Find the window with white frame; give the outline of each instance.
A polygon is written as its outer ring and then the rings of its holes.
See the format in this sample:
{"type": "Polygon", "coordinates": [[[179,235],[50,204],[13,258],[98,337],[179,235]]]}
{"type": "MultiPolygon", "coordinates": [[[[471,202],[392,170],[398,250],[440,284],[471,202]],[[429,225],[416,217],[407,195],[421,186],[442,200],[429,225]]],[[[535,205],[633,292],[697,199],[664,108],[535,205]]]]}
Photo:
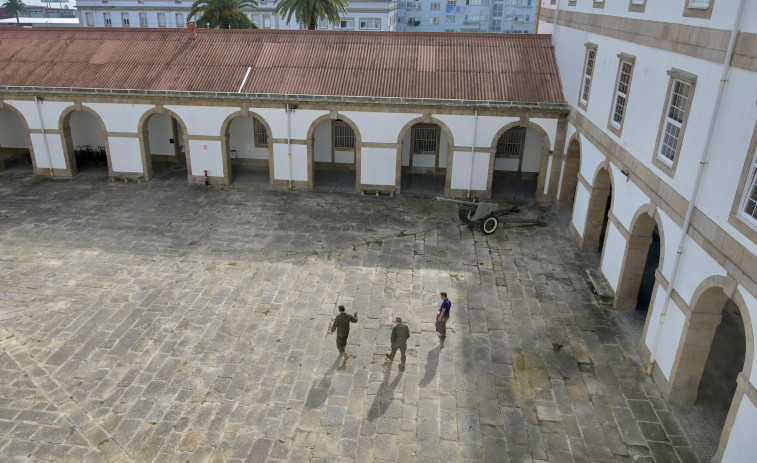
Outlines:
{"type": "Polygon", "coordinates": [[[353,30],[354,28],[354,19],[352,18],[342,18],[340,21],[339,28],[342,29],[353,30]]]}
{"type": "Polygon", "coordinates": [[[508,130],[501,135],[497,143],[496,153],[496,157],[513,158],[519,158],[523,152],[525,136],[525,127],[517,127],[508,130]]]}
{"type": "Polygon", "coordinates": [[[742,205],[740,209],[740,214],[757,226],[757,156],[753,156],[752,163],[750,167],[750,171],[746,190],[742,205]]]}
{"type": "Polygon", "coordinates": [[[86,25],[89,26],[94,26],[94,14],[91,12],[87,12],[86,15],[86,25]]]}
{"type": "Polygon", "coordinates": [[[129,14],[125,12],[123,13],[121,13],[122,25],[124,27],[129,27],[130,25],[130,23],[129,14]]]}
{"type": "Polygon", "coordinates": [[[271,28],[271,15],[264,14],[263,16],[262,27],[265,28],[271,28]]]}
{"type": "Polygon", "coordinates": [[[318,29],[323,30],[328,30],[328,19],[321,19],[318,23],[318,29]]]}
{"type": "Polygon", "coordinates": [[[432,2],[430,5],[430,10],[433,11],[440,11],[440,6],[442,5],[438,2],[432,2]]]}
{"type": "Polygon", "coordinates": [[[587,51],[585,61],[584,76],[582,82],[580,98],[579,102],[585,105],[588,103],[591,87],[596,58],[597,49],[595,44],[587,44],[587,51]]]}
{"type": "Polygon", "coordinates": [[[140,14],[139,12],[140,27],[146,27],[148,26],[147,15],[146,13],[141,12],[140,14]]]}
{"type": "Polygon", "coordinates": [[[268,147],[268,136],[267,131],[264,125],[258,120],[254,118],[254,123],[255,145],[257,147],[268,147]]]}
{"type": "Polygon", "coordinates": [[[166,27],[166,21],[165,14],[163,13],[158,13],[158,26],[161,27],[166,27]]]}
{"type": "Polygon", "coordinates": [[[456,0],[447,0],[446,4],[448,5],[446,6],[456,6],[456,0]]]}
{"type": "Polygon", "coordinates": [[[502,25],[502,20],[498,20],[494,19],[491,22],[491,30],[498,31],[501,29],[502,25]]]}
{"type": "Polygon", "coordinates": [[[438,151],[439,128],[436,126],[429,126],[417,125],[413,127],[413,153],[437,153],[438,151]]]}
{"type": "Polygon", "coordinates": [[[445,18],[445,22],[448,23],[454,23],[456,20],[456,16],[454,15],[446,15],[445,18]]]}
{"type": "Polygon", "coordinates": [[[663,125],[663,129],[658,154],[662,161],[668,165],[672,164],[679,150],[683,126],[690,103],[691,84],[674,78],[667,105],[663,125]]]}
{"type": "Polygon", "coordinates": [[[103,14],[104,24],[107,28],[108,27],[112,26],[112,21],[111,14],[107,12],[106,12],[104,13],[103,14]]]}
{"type": "Polygon", "coordinates": [[[503,10],[504,6],[501,4],[495,4],[492,8],[492,16],[496,17],[500,17],[503,16],[503,10]]]}
{"type": "Polygon", "coordinates": [[[691,8],[707,9],[708,8],[710,4],[710,0],[688,0],[688,7],[691,8]]]}
{"type": "Polygon", "coordinates": [[[333,134],[334,138],[333,143],[335,149],[354,149],[355,145],[354,136],[354,131],[349,125],[342,121],[334,121],[333,126],[333,134]]]}
{"type": "Polygon", "coordinates": [[[184,18],[184,17],[183,13],[176,13],[176,24],[177,28],[181,28],[185,27],[184,18]]]}
{"type": "Polygon", "coordinates": [[[618,72],[617,81],[614,94],[613,102],[613,106],[610,124],[617,129],[621,128],[626,110],[631,79],[633,66],[633,61],[621,59],[618,72]]]}
{"type": "Polygon", "coordinates": [[[429,24],[432,25],[439,25],[440,23],[440,18],[438,17],[430,17],[429,20],[429,24]]]}
{"type": "Polygon", "coordinates": [[[360,18],[360,30],[378,30],[381,26],[381,22],[380,18],[360,18]]]}

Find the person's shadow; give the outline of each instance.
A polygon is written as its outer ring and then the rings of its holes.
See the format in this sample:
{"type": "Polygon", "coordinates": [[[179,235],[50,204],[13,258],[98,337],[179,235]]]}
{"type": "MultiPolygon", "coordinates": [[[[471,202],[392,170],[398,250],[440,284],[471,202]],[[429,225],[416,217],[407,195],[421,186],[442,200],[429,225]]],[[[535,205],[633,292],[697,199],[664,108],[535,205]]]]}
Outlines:
{"type": "Polygon", "coordinates": [[[385,369],[384,377],[378,389],[368,414],[368,421],[373,421],[384,414],[387,410],[394,397],[393,391],[397,386],[403,374],[404,369],[400,369],[392,382],[389,384],[389,379],[392,369],[392,362],[390,362],[385,365],[386,371],[385,369]]]}
{"type": "Polygon", "coordinates": [[[438,368],[440,352],[442,348],[441,344],[434,349],[430,349],[427,354],[426,367],[424,377],[420,380],[419,385],[420,387],[424,387],[431,383],[435,376],[438,368]]]}
{"type": "Polygon", "coordinates": [[[342,358],[341,353],[336,360],[324,374],[317,385],[311,388],[308,393],[305,403],[305,408],[318,409],[325,403],[329,396],[331,388],[331,381],[334,373],[339,365],[342,358]]]}

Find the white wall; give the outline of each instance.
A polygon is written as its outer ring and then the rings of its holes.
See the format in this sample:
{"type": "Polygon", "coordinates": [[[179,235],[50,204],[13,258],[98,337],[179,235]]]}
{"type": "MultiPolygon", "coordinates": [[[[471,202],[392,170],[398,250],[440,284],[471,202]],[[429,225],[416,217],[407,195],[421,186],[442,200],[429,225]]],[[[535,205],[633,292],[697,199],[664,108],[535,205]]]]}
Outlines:
{"type": "Polygon", "coordinates": [[[109,132],[138,133],[141,129],[139,126],[139,122],[142,115],[154,107],[154,105],[134,104],[96,103],[84,103],[83,105],[89,108],[98,114],[105,124],[106,128],[109,132]]]}
{"type": "MultiPolygon", "coordinates": [[[[169,114],[157,113],[150,116],[147,123],[148,127],[149,135],[150,154],[157,155],[162,155],[175,156],[174,144],[169,141],[174,138],[172,126],[172,118],[169,114]]],[[[180,140],[174,140],[176,143],[180,140]]]]}
{"type": "Polygon", "coordinates": [[[20,118],[13,112],[6,108],[0,108],[0,148],[28,148],[28,144],[24,125],[20,118]]]}
{"type": "Polygon", "coordinates": [[[111,137],[109,139],[109,145],[112,171],[122,173],[143,173],[143,167],[139,139],[134,137],[111,137]]]}
{"type": "Polygon", "coordinates": [[[363,147],[361,150],[361,172],[360,176],[362,184],[371,185],[396,185],[396,150],[385,148],[375,148],[363,147]]]}
{"type": "Polygon", "coordinates": [[[577,184],[571,222],[580,236],[583,236],[585,232],[584,227],[585,227],[586,217],[590,196],[590,191],[586,189],[583,183],[579,181],[577,184]]]}
{"type": "Polygon", "coordinates": [[[315,128],[314,133],[313,149],[314,159],[315,162],[332,162],[331,143],[331,120],[324,120],[315,128]]]}
{"type": "MultiPolygon", "coordinates": [[[[752,334],[751,339],[753,340],[757,339],[757,299],[746,290],[743,286],[739,285],[737,289],[743,298],[746,305],[748,314],[751,321],[752,334]]],[[[755,355],[753,359],[753,363],[751,367],[750,381],[752,385],[757,385],[757,355],[755,355]]],[[[746,337],[749,338],[749,333],[745,333],[746,337]]],[[[743,316],[743,308],[742,310],[742,318],[743,316]]]]}
{"type": "Polygon", "coordinates": [[[455,151],[454,156],[454,167],[451,179],[451,188],[456,189],[486,190],[488,179],[489,162],[490,154],[488,153],[476,152],[473,158],[473,176],[471,179],[471,160],[472,156],[470,151],[455,151]]]}
{"type": "Polygon", "coordinates": [[[175,113],[185,125],[188,136],[221,136],[221,127],[226,118],[233,113],[240,109],[236,107],[193,106],[176,105],[166,105],[165,108],[175,113]]]}
{"type": "Polygon", "coordinates": [[[601,269],[605,277],[613,290],[617,291],[620,273],[622,267],[623,259],[627,242],[616,226],[612,221],[608,221],[603,247],[603,259],[601,263],[601,269]]]}
{"type": "MultiPolygon", "coordinates": [[[[658,348],[656,354],[657,356],[656,361],[662,372],[667,379],[670,379],[679,344],[681,340],[685,321],[685,316],[675,302],[671,299],[668,304],[668,308],[666,318],[662,330],[658,348]]],[[[657,327],[659,326],[660,313],[658,311],[650,320],[650,328],[652,323],[657,327]]],[[[654,338],[648,338],[650,344],[654,344],[654,338]]],[[[657,299],[664,299],[663,296],[657,299]]],[[[657,309],[657,303],[654,308],[657,309]]],[[[660,293],[658,288],[658,294],[660,293]]]]}
{"type": "Polygon", "coordinates": [[[348,111],[344,112],[339,112],[338,116],[344,116],[353,122],[356,126],[360,134],[362,142],[396,143],[402,129],[407,123],[414,119],[421,117],[421,114],[413,113],[398,113],[380,112],[376,113],[368,112],[359,112],[348,111]]]}
{"type": "Polygon", "coordinates": [[[754,435],[755,425],[757,422],[757,407],[746,395],[740,403],[722,459],[722,463],[740,463],[752,461],[757,453],[757,440],[754,435]]]}
{"type": "Polygon", "coordinates": [[[539,172],[541,163],[543,141],[543,137],[535,130],[529,127],[526,130],[526,135],[523,156],[523,161],[521,167],[522,172],[539,172]]]}
{"type": "Polygon", "coordinates": [[[94,150],[100,146],[105,146],[105,142],[103,138],[102,129],[99,123],[93,115],[84,111],[74,111],[70,116],[69,123],[71,130],[71,135],[74,147],[85,145],[90,145],[94,150]]]}
{"type": "Polygon", "coordinates": [[[189,154],[191,161],[191,175],[200,176],[204,175],[204,170],[208,170],[208,175],[212,177],[223,177],[223,159],[220,141],[204,140],[189,140],[189,154]]]}
{"type": "Polygon", "coordinates": [[[229,125],[229,149],[236,151],[236,158],[255,159],[268,159],[268,147],[256,147],[255,144],[254,118],[250,116],[241,116],[233,119],[229,125]]]}

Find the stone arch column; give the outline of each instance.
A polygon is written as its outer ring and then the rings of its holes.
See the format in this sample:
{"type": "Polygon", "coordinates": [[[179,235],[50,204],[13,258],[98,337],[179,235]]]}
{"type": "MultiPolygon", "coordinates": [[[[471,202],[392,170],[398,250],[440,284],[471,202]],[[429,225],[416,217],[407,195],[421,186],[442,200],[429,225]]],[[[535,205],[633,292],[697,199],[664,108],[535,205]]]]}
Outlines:
{"type": "Polygon", "coordinates": [[[580,169],[581,147],[580,137],[577,132],[571,139],[568,145],[568,149],[564,161],[564,167],[560,182],[560,192],[557,204],[559,210],[570,210],[573,206],[578,181],[578,177],[580,169]]]}
{"type": "Polygon", "coordinates": [[[639,290],[654,229],[657,227],[660,238],[660,260],[658,264],[658,269],[662,268],[664,256],[664,231],[662,227],[662,223],[654,205],[648,204],[638,209],[632,221],[626,247],[617,288],[613,304],[613,308],[621,310],[635,310],[639,290]]]}
{"type": "MultiPolygon", "coordinates": [[[[19,119],[24,127],[25,135],[33,168],[34,175],[43,175],[43,172],[38,167],[33,145],[30,129],[27,120],[19,110],[13,106],[0,100],[0,109],[7,109],[16,115],[19,119]]],[[[0,161],[0,170],[3,170],[2,161],[0,161]]]]}
{"type": "Polygon", "coordinates": [[[234,112],[227,117],[222,124],[220,136],[221,138],[221,147],[223,159],[223,170],[224,184],[227,185],[232,182],[230,139],[229,128],[234,118],[242,116],[251,117],[259,121],[266,129],[268,136],[268,142],[269,182],[270,186],[274,184],[273,151],[273,139],[270,124],[260,115],[254,111],[250,111],[248,107],[243,107],[238,111],[234,112]]]}
{"type": "Polygon", "coordinates": [[[450,196],[452,171],[454,164],[454,136],[448,126],[441,121],[433,117],[429,113],[424,116],[412,119],[405,124],[399,132],[397,140],[396,178],[395,190],[399,193],[401,189],[402,148],[404,136],[407,131],[411,129],[413,125],[420,124],[434,124],[439,126],[442,131],[447,135],[448,149],[447,165],[445,173],[445,179],[444,196],[450,196]]]}
{"type": "MultiPolygon", "coordinates": [[[[167,114],[174,118],[180,126],[183,133],[183,138],[185,142],[185,152],[187,168],[188,183],[193,183],[192,175],[190,149],[188,141],[189,135],[184,121],[174,112],[165,108],[161,105],[156,105],[155,107],[145,112],[140,118],[138,125],[139,140],[145,181],[150,180],[153,176],[152,160],[147,156],[150,156],[149,135],[148,124],[150,116],[154,114],[167,114]]],[[[178,144],[175,144],[175,149],[178,150],[178,144]]]]}
{"type": "Polygon", "coordinates": [[[78,171],[75,156],[75,149],[71,132],[70,121],[72,114],[76,111],[83,111],[88,113],[96,119],[100,127],[106,153],[108,170],[109,174],[113,172],[111,156],[109,144],[108,133],[105,123],[97,112],[79,102],[64,109],[59,118],[58,126],[61,137],[64,154],[65,166],[64,174],[67,176],[75,176],[78,171]]]}
{"type": "MultiPolygon", "coordinates": [[[[606,160],[598,166],[593,179],[589,202],[587,210],[584,230],[579,244],[582,250],[598,250],[605,214],[607,200],[613,188],[612,169],[606,160]]],[[[609,210],[612,211],[612,203],[609,210]]]]}
{"type": "Polygon", "coordinates": [[[355,176],[355,191],[359,191],[362,187],[361,174],[362,138],[356,123],[352,120],[336,111],[333,111],[329,114],[325,114],[315,119],[311,124],[308,130],[307,135],[308,189],[314,189],[314,148],[313,144],[315,131],[318,125],[324,121],[338,119],[348,124],[352,129],[355,136],[355,167],[356,171],[355,176]]]}

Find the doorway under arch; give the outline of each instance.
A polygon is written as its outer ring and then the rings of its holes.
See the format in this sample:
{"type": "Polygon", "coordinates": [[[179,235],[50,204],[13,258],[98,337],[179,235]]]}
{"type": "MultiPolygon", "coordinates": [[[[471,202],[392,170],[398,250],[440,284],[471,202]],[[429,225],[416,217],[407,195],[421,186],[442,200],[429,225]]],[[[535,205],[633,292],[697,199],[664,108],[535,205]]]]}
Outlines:
{"type": "Polygon", "coordinates": [[[63,141],[64,154],[68,168],[72,176],[81,175],[97,177],[108,176],[111,171],[111,162],[107,147],[107,132],[104,124],[100,117],[93,111],[85,107],[78,109],[72,107],[64,111],[59,124],[63,141]]]}
{"type": "Polygon", "coordinates": [[[234,183],[259,186],[270,184],[270,164],[272,157],[272,144],[270,140],[270,128],[263,119],[250,113],[250,115],[233,115],[224,125],[224,155],[228,161],[228,175],[230,183],[234,183]]]}
{"type": "Polygon", "coordinates": [[[314,190],[337,192],[355,192],[359,182],[360,136],[354,123],[342,116],[332,119],[328,114],[313,122],[310,129],[308,139],[310,143],[309,150],[312,154],[311,169],[312,186],[314,190]]]}
{"type": "Polygon", "coordinates": [[[603,167],[596,173],[589,200],[586,222],[581,244],[581,249],[589,251],[602,252],[609,219],[609,212],[611,208],[612,200],[612,186],[611,177],[607,168],[603,167]]]}
{"type": "Polygon", "coordinates": [[[519,203],[531,203],[537,200],[537,191],[543,158],[548,150],[549,142],[544,131],[534,124],[522,125],[519,121],[503,128],[495,139],[494,152],[494,161],[491,174],[491,198],[519,203]]]}
{"type": "Polygon", "coordinates": [[[29,132],[25,122],[19,114],[7,107],[0,107],[0,171],[6,170],[12,173],[34,173],[34,163],[29,136],[29,132]]]}
{"type": "Polygon", "coordinates": [[[190,162],[185,145],[185,133],[183,129],[183,124],[173,113],[166,111],[162,112],[155,110],[142,116],[140,132],[140,141],[142,145],[145,168],[145,178],[153,178],[180,183],[187,182],[190,170],[190,162]]]}
{"type": "Polygon", "coordinates": [[[580,157],[581,151],[578,136],[576,136],[570,141],[564,163],[563,173],[561,178],[560,193],[557,206],[559,210],[568,210],[572,209],[575,197],[580,167],[580,157]]]}
{"type": "Polygon", "coordinates": [[[728,436],[722,434],[729,431],[725,426],[730,414],[736,414],[736,409],[732,407],[737,389],[737,379],[740,373],[749,376],[754,355],[751,334],[752,330],[748,309],[737,291],[730,298],[719,285],[697,291],[692,301],[692,309],[685,322],[666,396],[677,415],[687,417],[681,422],[685,430],[706,428],[717,430],[701,437],[692,445],[702,461],[709,461],[717,453],[719,444],[726,442],[728,436]]]}
{"type": "Polygon", "coordinates": [[[435,121],[427,122],[414,121],[404,131],[401,136],[400,187],[402,194],[421,196],[445,196],[449,184],[448,179],[451,168],[451,150],[452,142],[447,129],[435,121]]]}

